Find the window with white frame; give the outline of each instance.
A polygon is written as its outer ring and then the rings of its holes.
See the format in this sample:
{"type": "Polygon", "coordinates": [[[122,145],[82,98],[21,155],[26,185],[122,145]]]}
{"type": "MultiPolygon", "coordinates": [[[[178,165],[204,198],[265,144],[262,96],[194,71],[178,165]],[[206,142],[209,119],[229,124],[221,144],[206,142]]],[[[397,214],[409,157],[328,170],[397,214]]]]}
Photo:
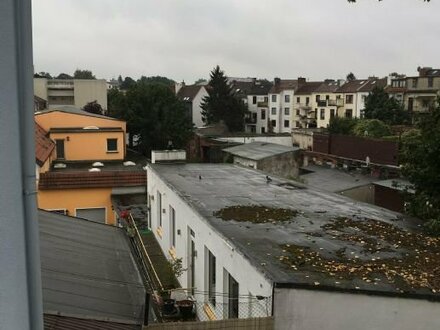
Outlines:
{"type": "Polygon", "coordinates": [[[285,98],[284,102],[285,100],[285,103],[290,103],[290,95],[285,95],[284,99],[285,98]]]}
{"type": "Polygon", "coordinates": [[[271,109],[271,113],[272,115],[276,115],[276,107],[272,107],[271,109]]]}
{"type": "Polygon", "coordinates": [[[284,110],[284,115],[289,116],[290,114],[290,108],[286,107],[284,110]]]}
{"type": "Polygon", "coordinates": [[[277,100],[277,95],[275,94],[274,93],[271,97],[272,102],[276,102],[277,100]]]}
{"type": "Polygon", "coordinates": [[[206,260],[205,258],[206,265],[205,272],[206,270],[207,280],[207,285],[206,290],[208,293],[208,301],[211,305],[215,307],[216,303],[216,258],[209,249],[205,246],[206,260]]]}

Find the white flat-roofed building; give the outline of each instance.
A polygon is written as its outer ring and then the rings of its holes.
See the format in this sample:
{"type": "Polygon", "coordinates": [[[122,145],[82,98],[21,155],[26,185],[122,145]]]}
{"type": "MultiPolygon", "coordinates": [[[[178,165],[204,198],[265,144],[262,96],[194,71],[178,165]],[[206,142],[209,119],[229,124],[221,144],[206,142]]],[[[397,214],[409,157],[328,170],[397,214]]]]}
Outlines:
{"type": "Polygon", "coordinates": [[[296,182],[273,177],[268,180],[265,174],[255,170],[231,164],[153,164],[148,167],[148,187],[151,227],[163,251],[172,259],[182,258],[183,273],[178,279],[183,288],[187,288],[197,302],[204,303],[204,312],[199,313],[198,318],[243,318],[261,316],[262,309],[275,318],[275,329],[327,329],[331,330],[358,329],[436,329],[440,327],[438,315],[440,285],[434,271],[440,263],[437,252],[440,247],[439,239],[426,236],[417,228],[418,223],[397,213],[374,206],[357,202],[335,194],[308,188],[296,182]]]}

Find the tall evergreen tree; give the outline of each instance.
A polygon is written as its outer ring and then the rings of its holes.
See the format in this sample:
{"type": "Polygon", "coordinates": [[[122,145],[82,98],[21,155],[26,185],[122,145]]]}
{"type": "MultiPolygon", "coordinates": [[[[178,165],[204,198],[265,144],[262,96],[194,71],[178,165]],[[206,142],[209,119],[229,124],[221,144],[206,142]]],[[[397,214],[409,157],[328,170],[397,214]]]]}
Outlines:
{"type": "Polygon", "coordinates": [[[408,112],[403,109],[403,105],[395,99],[390,97],[383,88],[375,87],[371,93],[367,96],[365,102],[364,117],[367,119],[377,119],[382,121],[390,125],[403,124],[409,122],[409,116],[408,112]]]}
{"type": "Polygon", "coordinates": [[[207,89],[208,95],[204,98],[201,106],[202,110],[202,115],[203,121],[207,124],[219,123],[222,119],[230,131],[242,131],[244,127],[244,116],[246,112],[246,107],[242,100],[234,96],[231,86],[228,83],[225,75],[218,65],[210,72],[210,81],[207,89]]]}

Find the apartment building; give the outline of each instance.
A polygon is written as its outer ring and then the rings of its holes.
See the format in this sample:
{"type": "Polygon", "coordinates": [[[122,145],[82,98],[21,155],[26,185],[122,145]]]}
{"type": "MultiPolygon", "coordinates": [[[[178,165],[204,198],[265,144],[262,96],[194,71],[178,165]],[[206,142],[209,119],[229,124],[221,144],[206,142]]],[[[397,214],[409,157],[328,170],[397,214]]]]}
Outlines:
{"type": "Polygon", "coordinates": [[[272,86],[272,83],[266,80],[261,80],[254,78],[229,78],[228,80],[232,88],[235,95],[241,99],[247,105],[249,113],[245,116],[245,132],[250,133],[259,133],[263,134],[268,132],[268,123],[269,119],[268,112],[268,94],[272,86]]]}
{"type": "Polygon", "coordinates": [[[342,81],[326,80],[315,90],[312,93],[312,99],[315,103],[316,121],[316,127],[321,128],[327,127],[331,119],[335,117],[338,113],[337,109],[343,105],[343,100],[335,93],[342,83],[342,81]]]}
{"type": "Polygon", "coordinates": [[[418,69],[419,76],[411,76],[407,77],[402,75],[394,75],[390,77],[390,86],[386,89],[389,94],[403,103],[405,110],[415,113],[421,113],[431,111],[435,106],[437,98],[440,94],[440,69],[434,69],[430,67],[419,67],[418,69]]]}
{"type": "Polygon", "coordinates": [[[341,330],[358,328],[360,322],[363,328],[391,329],[416,329],[422,320],[426,328],[433,329],[440,327],[440,321],[437,316],[440,300],[438,282],[428,269],[437,266],[438,243],[417,230],[411,219],[391,211],[351,200],[344,197],[306,187],[295,182],[274,177],[269,181],[264,173],[245,167],[229,164],[153,164],[148,167],[148,188],[151,228],[163,251],[171,260],[181,258],[184,271],[178,280],[204,308],[197,315],[200,320],[255,317],[261,307],[274,317],[275,329],[318,329],[341,330]],[[416,275],[426,272],[427,277],[416,275]]]}
{"type": "Polygon", "coordinates": [[[365,101],[367,96],[372,92],[375,87],[385,88],[387,84],[387,78],[380,79],[375,77],[371,77],[367,79],[363,79],[349,81],[344,84],[335,91],[338,98],[342,99],[341,106],[338,107],[338,111],[337,115],[340,117],[353,118],[361,118],[363,115],[363,111],[365,107],[365,101]]]}
{"type": "Polygon", "coordinates": [[[47,107],[50,109],[56,108],[60,106],[72,106],[78,108],[83,108],[87,103],[95,101],[102,106],[105,112],[107,109],[107,82],[103,79],[58,79],[34,78],[34,91],[35,95],[47,101],[47,107]]]}
{"type": "Polygon", "coordinates": [[[275,78],[274,83],[269,92],[268,99],[269,97],[269,108],[268,106],[269,117],[268,128],[269,132],[278,133],[290,133],[292,128],[292,114],[294,110],[294,99],[295,93],[300,84],[305,83],[305,79],[301,78],[297,80],[290,80],[275,78]]]}
{"type": "Polygon", "coordinates": [[[61,108],[35,113],[37,144],[36,152],[38,193],[37,198],[40,208],[108,224],[116,224],[116,218],[112,202],[112,196],[122,189],[125,193],[145,191],[146,175],[143,167],[146,163],[127,161],[126,145],[125,141],[126,131],[126,122],[100,115],[90,113],[71,107],[59,107],[61,108]]]}
{"type": "Polygon", "coordinates": [[[201,106],[204,98],[208,96],[208,93],[205,85],[187,85],[183,82],[175,85],[175,92],[178,98],[184,102],[187,107],[188,116],[195,127],[201,127],[205,126],[202,117],[202,110],[201,106]]]}

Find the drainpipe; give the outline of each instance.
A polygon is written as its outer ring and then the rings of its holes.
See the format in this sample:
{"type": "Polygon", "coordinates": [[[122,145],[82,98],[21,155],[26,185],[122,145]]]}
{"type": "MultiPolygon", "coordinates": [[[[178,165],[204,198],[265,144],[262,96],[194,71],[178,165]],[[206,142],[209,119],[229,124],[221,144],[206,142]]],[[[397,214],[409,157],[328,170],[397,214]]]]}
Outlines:
{"type": "Polygon", "coordinates": [[[0,159],[2,190],[0,196],[0,262],[2,266],[0,270],[0,282],[3,290],[0,296],[0,329],[43,329],[43,314],[40,263],[39,230],[37,215],[36,192],[36,183],[33,106],[33,74],[31,0],[2,0],[0,4],[0,41],[2,48],[0,55],[0,75],[5,78],[0,91],[0,123],[2,127],[0,134],[0,145],[2,152],[0,159]]]}

